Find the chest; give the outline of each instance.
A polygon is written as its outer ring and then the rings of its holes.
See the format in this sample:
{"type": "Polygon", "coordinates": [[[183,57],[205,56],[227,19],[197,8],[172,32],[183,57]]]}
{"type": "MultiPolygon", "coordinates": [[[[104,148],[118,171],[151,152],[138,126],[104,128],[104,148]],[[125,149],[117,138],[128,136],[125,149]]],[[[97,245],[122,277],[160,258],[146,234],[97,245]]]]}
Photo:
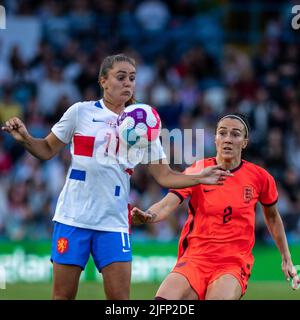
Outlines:
{"type": "Polygon", "coordinates": [[[80,114],[75,131],[75,135],[78,135],[94,137],[96,141],[100,141],[104,139],[108,134],[112,136],[113,135],[117,136],[117,132],[116,128],[117,124],[117,117],[109,113],[103,111],[101,112],[97,112],[98,110],[86,112],[80,114]]]}
{"type": "Polygon", "coordinates": [[[80,114],[74,134],[72,142],[71,152],[72,152],[74,156],[78,156],[86,158],[93,158],[97,160],[101,159],[105,159],[105,163],[113,161],[115,164],[115,157],[118,151],[119,144],[118,139],[116,125],[117,121],[117,117],[105,112],[99,112],[95,111],[87,111],[80,114]]]}
{"type": "Polygon", "coordinates": [[[221,215],[223,216],[227,214],[230,215],[234,212],[238,215],[246,215],[254,212],[255,206],[259,200],[260,190],[260,186],[255,178],[251,177],[247,178],[243,177],[243,179],[237,176],[236,176],[231,179],[226,180],[222,186],[218,186],[200,185],[198,190],[199,194],[197,205],[202,213],[212,216],[221,215]]]}

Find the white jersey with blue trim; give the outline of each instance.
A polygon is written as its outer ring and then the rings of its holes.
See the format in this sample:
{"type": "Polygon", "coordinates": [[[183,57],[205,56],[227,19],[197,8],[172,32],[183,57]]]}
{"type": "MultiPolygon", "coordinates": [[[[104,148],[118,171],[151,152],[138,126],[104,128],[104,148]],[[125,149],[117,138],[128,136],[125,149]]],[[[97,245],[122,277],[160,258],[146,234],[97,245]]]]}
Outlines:
{"type": "Polygon", "coordinates": [[[71,143],[70,151],[72,156],[71,164],[67,174],[65,184],[59,196],[53,220],[58,222],[77,227],[105,231],[128,232],[129,225],[128,216],[128,208],[130,185],[130,177],[136,163],[147,163],[161,159],[166,158],[159,139],[152,143],[149,148],[135,149],[136,157],[135,163],[116,160],[119,145],[116,128],[117,114],[113,112],[104,105],[103,100],[76,103],[67,110],[59,121],[51,129],[53,134],[60,140],[66,144],[71,143]]]}

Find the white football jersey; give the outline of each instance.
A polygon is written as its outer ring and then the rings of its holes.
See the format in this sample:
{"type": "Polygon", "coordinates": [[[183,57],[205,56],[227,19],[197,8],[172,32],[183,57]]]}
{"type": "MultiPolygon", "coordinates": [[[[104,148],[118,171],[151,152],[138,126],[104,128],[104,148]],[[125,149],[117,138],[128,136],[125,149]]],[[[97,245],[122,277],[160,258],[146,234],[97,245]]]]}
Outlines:
{"type": "Polygon", "coordinates": [[[140,149],[130,148],[135,152],[134,161],[126,161],[126,154],[120,161],[118,157],[120,152],[116,128],[117,114],[113,112],[104,105],[103,100],[97,101],[80,102],[73,105],[66,111],[58,123],[52,127],[52,132],[58,139],[67,144],[71,142],[70,150],[72,157],[71,164],[67,174],[66,181],[58,199],[55,214],[53,220],[72,226],[90,229],[106,231],[128,232],[129,223],[128,218],[129,213],[128,208],[130,185],[130,176],[136,163],[149,163],[166,157],[159,139],[147,148],[140,149]]]}

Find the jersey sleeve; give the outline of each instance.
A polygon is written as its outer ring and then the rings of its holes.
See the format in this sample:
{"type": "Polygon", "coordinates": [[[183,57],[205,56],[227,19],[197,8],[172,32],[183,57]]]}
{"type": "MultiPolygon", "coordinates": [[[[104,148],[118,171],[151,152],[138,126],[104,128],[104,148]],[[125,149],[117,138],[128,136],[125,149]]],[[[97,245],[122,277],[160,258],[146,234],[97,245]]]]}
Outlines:
{"type": "Polygon", "coordinates": [[[262,173],[262,187],[261,192],[259,198],[260,203],[264,206],[270,206],[275,205],[278,199],[278,193],[275,181],[274,179],[268,172],[264,170],[262,173]]]}
{"type": "MultiPolygon", "coordinates": [[[[168,191],[176,195],[181,200],[180,204],[181,203],[188,197],[191,196],[192,192],[192,187],[185,187],[187,188],[177,189],[171,189],[168,191]]],[[[183,173],[186,174],[193,174],[195,173],[196,163],[194,163],[194,164],[186,169],[183,173]]]]}
{"type": "Polygon", "coordinates": [[[164,151],[159,138],[154,141],[156,142],[151,143],[145,151],[141,162],[143,164],[147,164],[166,158],[166,155],[164,151]]]}
{"type": "Polygon", "coordinates": [[[70,143],[71,140],[75,132],[76,124],[77,126],[78,114],[78,104],[76,103],[66,110],[66,111],[58,122],[53,126],[51,130],[56,137],[64,143],[66,144],[70,143]]]}

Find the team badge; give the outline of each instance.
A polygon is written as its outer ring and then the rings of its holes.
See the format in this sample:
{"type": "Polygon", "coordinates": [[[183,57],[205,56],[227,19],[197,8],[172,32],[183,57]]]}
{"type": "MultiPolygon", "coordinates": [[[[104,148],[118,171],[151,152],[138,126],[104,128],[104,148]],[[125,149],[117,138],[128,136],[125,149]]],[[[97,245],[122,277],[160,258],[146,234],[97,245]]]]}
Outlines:
{"type": "Polygon", "coordinates": [[[253,187],[249,186],[244,186],[243,189],[243,195],[244,201],[245,203],[249,203],[253,198],[253,187]]]}
{"type": "Polygon", "coordinates": [[[57,242],[57,251],[61,254],[65,253],[68,249],[68,240],[65,238],[59,238],[57,242]]]}

